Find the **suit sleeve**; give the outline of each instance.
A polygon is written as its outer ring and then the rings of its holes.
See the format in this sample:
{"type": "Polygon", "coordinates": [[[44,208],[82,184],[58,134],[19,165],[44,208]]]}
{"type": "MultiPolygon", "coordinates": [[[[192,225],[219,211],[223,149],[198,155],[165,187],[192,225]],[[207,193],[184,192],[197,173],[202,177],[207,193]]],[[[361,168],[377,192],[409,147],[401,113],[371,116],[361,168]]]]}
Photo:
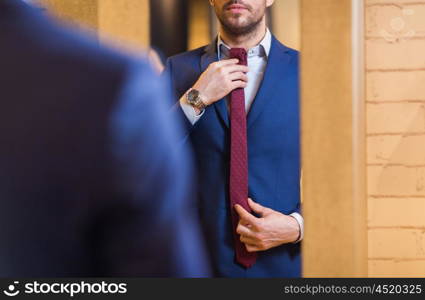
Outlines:
{"type": "Polygon", "coordinates": [[[115,198],[106,215],[107,225],[103,230],[109,234],[100,245],[103,261],[110,276],[183,277],[206,277],[209,273],[198,223],[195,203],[191,197],[190,188],[188,184],[193,165],[189,159],[188,150],[177,140],[181,129],[177,121],[167,114],[167,106],[164,100],[170,98],[160,80],[145,66],[134,66],[120,96],[121,101],[113,119],[113,156],[116,173],[115,187],[115,198]]]}
{"type": "Polygon", "coordinates": [[[194,126],[189,120],[185,114],[182,108],[180,103],[180,99],[181,95],[178,95],[177,88],[175,84],[173,66],[172,59],[167,59],[166,65],[164,70],[161,76],[164,80],[164,81],[169,83],[169,88],[172,101],[171,100],[170,107],[171,107],[170,112],[173,118],[180,122],[181,126],[184,129],[181,133],[180,139],[183,140],[187,139],[191,132],[194,126]]]}

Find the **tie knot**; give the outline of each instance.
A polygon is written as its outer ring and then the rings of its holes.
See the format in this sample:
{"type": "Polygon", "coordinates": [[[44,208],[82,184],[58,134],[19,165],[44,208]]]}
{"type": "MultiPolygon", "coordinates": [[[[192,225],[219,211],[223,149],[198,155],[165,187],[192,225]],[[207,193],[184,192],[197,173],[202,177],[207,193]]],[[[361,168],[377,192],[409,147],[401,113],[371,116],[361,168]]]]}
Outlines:
{"type": "Polygon", "coordinates": [[[235,58],[239,59],[239,64],[243,65],[247,65],[247,53],[245,49],[241,48],[231,48],[230,51],[230,58],[235,58]]]}

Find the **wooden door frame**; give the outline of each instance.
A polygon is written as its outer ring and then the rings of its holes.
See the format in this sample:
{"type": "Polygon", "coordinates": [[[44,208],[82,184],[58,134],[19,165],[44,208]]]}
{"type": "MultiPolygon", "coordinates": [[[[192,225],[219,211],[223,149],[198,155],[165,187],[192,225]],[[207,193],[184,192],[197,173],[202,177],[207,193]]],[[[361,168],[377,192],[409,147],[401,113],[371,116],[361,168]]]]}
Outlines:
{"type": "Polygon", "coordinates": [[[302,148],[303,176],[302,193],[305,224],[305,238],[303,244],[303,272],[305,277],[367,277],[367,212],[365,155],[366,151],[365,134],[364,81],[364,5],[363,0],[301,0],[301,40],[302,148]]]}

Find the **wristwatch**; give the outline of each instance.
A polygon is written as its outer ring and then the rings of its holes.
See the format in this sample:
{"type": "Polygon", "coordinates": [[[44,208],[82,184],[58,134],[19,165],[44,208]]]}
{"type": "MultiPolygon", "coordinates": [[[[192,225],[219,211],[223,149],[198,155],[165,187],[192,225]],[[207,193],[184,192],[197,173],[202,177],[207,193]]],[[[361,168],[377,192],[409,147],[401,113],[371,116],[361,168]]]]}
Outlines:
{"type": "Polygon", "coordinates": [[[199,91],[195,89],[190,89],[187,93],[186,95],[187,101],[190,105],[202,111],[203,110],[206,108],[206,105],[201,96],[199,91]]]}

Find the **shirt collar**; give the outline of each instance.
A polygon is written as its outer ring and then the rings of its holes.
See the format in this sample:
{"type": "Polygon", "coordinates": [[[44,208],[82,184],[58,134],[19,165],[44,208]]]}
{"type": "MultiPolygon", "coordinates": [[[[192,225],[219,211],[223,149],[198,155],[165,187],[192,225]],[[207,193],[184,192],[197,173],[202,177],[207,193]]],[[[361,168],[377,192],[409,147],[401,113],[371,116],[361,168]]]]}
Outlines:
{"type": "MultiPolygon", "coordinates": [[[[264,56],[268,57],[270,52],[272,40],[272,37],[269,29],[267,27],[266,33],[262,41],[256,46],[248,50],[248,59],[249,57],[258,56],[264,56]]],[[[220,59],[223,57],[228,57],[229,53],[230,47],[223,42],[219,33],[217,41],[217,48],[218,58],[220,59]]]]}

